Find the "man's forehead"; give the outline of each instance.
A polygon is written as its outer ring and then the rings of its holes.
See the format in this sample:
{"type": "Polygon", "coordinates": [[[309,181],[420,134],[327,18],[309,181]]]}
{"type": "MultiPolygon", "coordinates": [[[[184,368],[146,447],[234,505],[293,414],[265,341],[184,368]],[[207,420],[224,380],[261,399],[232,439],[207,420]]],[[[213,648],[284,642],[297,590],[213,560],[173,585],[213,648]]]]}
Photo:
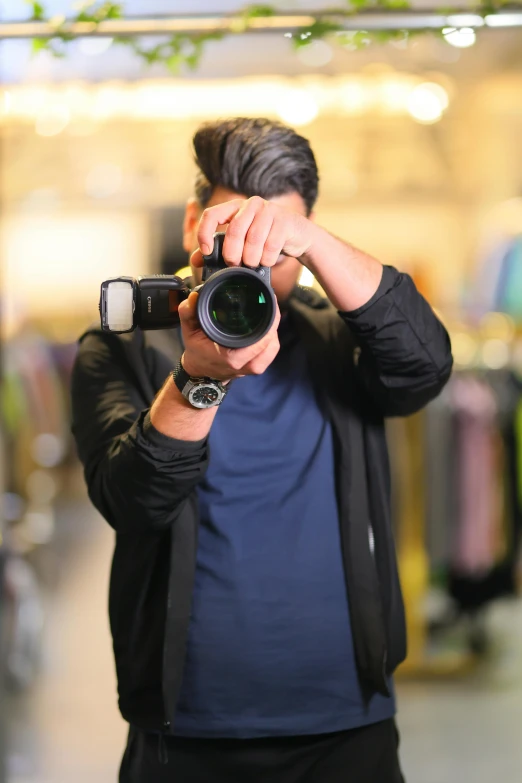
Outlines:
{"type": "MultiPolygon", "coordinates": [[[[303,214],[306,214],[306,206],[304,201],[297,191],[293,191],[268,199],[274,203],[303,214]]],[[[207,205],[209,207],[224,203],[238,198],[243,199],[247,198],[244,194],[240,194],[218,185],[214,190],[210,199],[207,205]]]]}

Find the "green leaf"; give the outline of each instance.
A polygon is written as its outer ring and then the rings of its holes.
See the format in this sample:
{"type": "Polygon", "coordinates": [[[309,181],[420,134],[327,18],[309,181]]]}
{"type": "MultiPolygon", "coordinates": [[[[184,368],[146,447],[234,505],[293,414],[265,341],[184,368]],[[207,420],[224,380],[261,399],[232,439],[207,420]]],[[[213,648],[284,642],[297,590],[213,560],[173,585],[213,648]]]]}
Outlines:
{"type": "Polygon", "coordinates": [[[321,39],[335,32],[339,32],[343,30],[342,24],[322,18],[318,18],[313,24],[305,28],[301,28],[292,39],[295,47],[299,49],[308,45],[315,40],[321,39]]]}
{"type": "Polygon", "coordinates": [[[106,19],[119,19],[123,18],[123,5],[119,3],[111,3],[106,15],[106,19]]]}
{"type": "Polygon", "coordinates": [[[153,64],[157,62],[161,59],[161,48],[162,47],[158,46],[148,50],[141,50],[141,54],[148,64],[153,64]]]}
{"type": "Polygon", "coordinates": [[[392,10],[403,10],[411,8],[411,4],[410,4],[409,0],[380,0],[379,6],[392,10]]]}
{"type": "Polygon", "coordinates": [[[165,49],[166,51],[170,50],[172,54],[177,54],[181,52],[185,41],[185,37],[180,34],[177,34],[170,37],[168,41],[165,45],[165,49]]]}
{"type": "Polygon", "coordinates": [[[276,10],[273,6],[265,5],[250,5],[245,8],[241,11],[241,15],[244,20],[248,20],[256,18],[270,17],[276,15],[276,10]]]}
{"type": "Polygon", "coordinates": [[[36,1],[29,3],[31,7],[32,11],[32,15],[31,19],[34,21],[43,21],[45,17],[45,10],[42,4],[36,1]]]}
{"type": "Polygon", "coordinates": [[[65,57],[66,53],[65,49],[59,48],[57,44],[61,36],[56,36],[58,37],[39,39],[33,39],[31,43],[31,52],[33,56],[43,51],[46,51],[54,57],[59,58],[65,57]]]}
{"type": "Polygon", "coordinates": [[[74,21],[98,24],[104,21],[112,19],[120,19],[123,15],[123,7],[121,3],[106,2],[96,8],[91,3],[89,6],[82,8],[76,17],[74,21]]]}
{"type": "Polygon", "coordinates": [[[166,58],[165,63],[170,70],[175,73],[179,72],[180,67],[183,63],[183,59],[182,55],[178,54],[174,54],[166,58]]]}
{"type": "Polygon", "coordinates": [[[122,3],[104,2],[96,9],[94,14],[95,18],[98,23],[109,19],[117,19],[122,17],[123,10],[122,3]]]}
{"type": "Polygon", "coordinates": [[[201,52],[195,52],[185,57],[185,62],[189,69],[195,70],[199,64],[201,59],[201,52]]]}
{"type": "Polygon", "coordinates": [[[348,0],[348,4],[352,6],[355,10],[359,11],[364,10],[372,6],[373,4],[367,0],[348,0]]]}
{"type": "Polygon", "coordinates": [[[44,50],[50,50],[51,48],[49,39],[41,38],[34,38],[31,43],[31,54],[35,55],[44,50]]]}
{"type": "Polygon", "coordinates": [[[214,32],[203,33],[196,36],[192,37],[192,39],[195,43],[198,42],[204,43],[214,41],[219,41],[224,39],[225,35],[224,31],[212,31],[214,32]]]}
{"type": "Polygon", "coordinates": [[[371,34],[368,31],[362,30],[358,31],[354,31],[352,37],[351,41],[352,45],[359,49],[365,48],[367,46],[372,42],[371,34]]]}

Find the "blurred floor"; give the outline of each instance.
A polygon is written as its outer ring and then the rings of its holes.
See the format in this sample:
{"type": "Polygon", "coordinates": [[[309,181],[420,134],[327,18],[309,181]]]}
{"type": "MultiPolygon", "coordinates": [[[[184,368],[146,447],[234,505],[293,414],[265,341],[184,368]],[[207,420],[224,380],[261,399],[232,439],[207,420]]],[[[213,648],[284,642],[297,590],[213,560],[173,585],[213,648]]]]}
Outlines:
{"type": "Polygon", "coordinates": [[[76,532],[74,546],[67,549],[67,564],[48,609],[41,676],[29,699],[16,703],[11,738],[13,751],[10,762],[11,772],[9,783],[116,783],[119,760],[125,744],[126,726],[118,713],[115,678],[107,613],[108,583],[113,534],[108,526],[86,504],[69,510],[76,532]]]}
{"type": "Polygon", "coordinates": [[[522,600],[498,602],[489,611],[487,626],[492,645],[487,659],[473,675],[464,680],[425,683],[421,684],[401,683],[399,689],[399,722],[402,735],[402,757],[408,783],[459,783],[463,781],[477,783],[519,783],[522,779],[522,600]]]}
{"type": "MultiPolygon", "coordinates": [[[[126,728],[117,711],[114,671],[106,610],[109,568],[112,546],[112,531],[84,504],[73,511],[79,538],[68,557],[68,565],[49,610],[42,676],[27,700],[17,700],[11,705],[12,727],[11,783],[116,783],[119,761],[125,740],[126,728]]],[[[466,682],[417,684],[400,684],[399,689],[403,764],[408,783],[493,783],[520,783],[522,774],[522,602],[512,602],[497,607],[491,618],[497,649],[495,661],[466,682]]]]}

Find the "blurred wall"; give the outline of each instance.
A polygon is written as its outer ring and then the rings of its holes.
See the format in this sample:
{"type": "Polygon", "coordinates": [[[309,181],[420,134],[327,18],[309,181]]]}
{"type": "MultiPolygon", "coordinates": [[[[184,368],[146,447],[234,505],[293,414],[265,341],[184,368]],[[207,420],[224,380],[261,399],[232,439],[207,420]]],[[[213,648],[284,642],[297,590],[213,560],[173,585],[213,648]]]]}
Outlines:
{"type": "MultiPolygon", "coordinates": [[[[104,277],[158,271],[162,261],[161,222],[156,216],[167,207],[173,207],[172,220],[179,221],[183,203],[190,194],[194,169],[190,146],[192,133],[205,116],[205,108],[198,107],[197,117],[169,118],[169,107],[162,107],[161,89],[176,82],[161,81],[131,120],[117,117],[118,84],[95,87],[99,110],[92,116],[70,116],[57,133],[54,115],[28,120],[3,117],[3,164],[2,275],[7,296],[8,325],[28,311],[37,318],[69,313],[87,324],[95,317],[99,283],[104,277]]],[[[421,276],[436,306],[455,310],[488,230],[488,216],[497,202],[519,195],[522,187],[522,158],[519,140],[522,133],[522,77],[495,75],[480,83],[464,84],[445,79],[451,104],[439,123],[421,124],[402,114],[358,107],[351,115],[331,107],[297,129],[310,139],[319,163],[322,184],[315,218],[328,229],[388,262],[421,276]]],[[[374,79],[393,78],[394,72],[382,67],[369,73],[374,79]]],[[[216,82],[211,89],[224,97],[231,83],[216,82]]],[[[244,81],[244,88],[255,92],[260,85],[244,81]]],[[[316,78],[312,87],[320,95],[321,80],[316,78]]],[[[67,94],[79,100],[73,84],[67,94]]],[[[208,118],[216,116],[216,105],[208,111],[208,118]]]]}

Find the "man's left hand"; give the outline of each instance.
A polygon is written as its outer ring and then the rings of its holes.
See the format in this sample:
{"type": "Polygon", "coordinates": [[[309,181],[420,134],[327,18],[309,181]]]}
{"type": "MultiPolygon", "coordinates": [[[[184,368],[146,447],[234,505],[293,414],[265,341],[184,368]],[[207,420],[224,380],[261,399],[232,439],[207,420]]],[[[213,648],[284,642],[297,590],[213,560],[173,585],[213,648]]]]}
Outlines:
{"type": "Polygon", "coordinates": [[[214,241],[214,234],[220,226],[228,224],[223,245],[223,258],[228,265],[233,266],[241,264],[254,268],[260,265],[271,267],[277,263],[281,256],[290,256],[298,259],[310,251],[312,245],[315,226],[308,218],[257,196],[247,199],[236,199],[205,209],[200,221],[197,235],[199,248],[191,257],[191,264],[196,267],[203,267],[203,254],[207,255],[211,253],[214,241]]]}

